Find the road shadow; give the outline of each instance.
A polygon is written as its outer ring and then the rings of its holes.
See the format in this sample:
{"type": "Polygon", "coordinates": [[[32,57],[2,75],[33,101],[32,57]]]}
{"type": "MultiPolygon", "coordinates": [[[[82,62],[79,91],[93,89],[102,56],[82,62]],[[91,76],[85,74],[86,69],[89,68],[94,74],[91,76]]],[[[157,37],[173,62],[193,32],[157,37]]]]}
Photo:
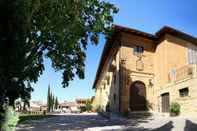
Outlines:
{"type": "Polygon", "coordinates": [[[140,127],[136,128],[134,125],[127,128],[127,131],[170,131],[174,128],[173,123],[174,122],[170,121],[160,127],[153,129],[152,128],[148,128],[140,127]]]}
{"type": "Polygon", "coordinates": [[[119,125],[127,125],[127,123],[123,121],[111,121],[108,119],[101,117],[103,116],[97,115],[65,115],[63,116],[59,115],[61,116],[56,116],[54,117],[41,120],[32,121],[26,122],[23,124],[18,125],[18,129],[17,127],[16,131],[52,131],[56,130],[60,131],[75,130],[83,130],[87,128],[96,127],[110,126],[119,125]]]}
{"type": "Polygon", "coordinates": [[[162,126],[158,128],[151,130],[152,131],[170,131],[174,128],[173,123],[174,122],[170,121],[169,122],[162,126]]]}
{"type": "Polygon", "coordinates": [[[154,129],[148,129],[141,127],[139,127],[135,124],[137,123],[133,123],[130,121],[125,119],[124,121],[123,119],[117,120],[112,120],[104,118],[98,115],[60,115],[55,117],[47,118],[42,120],[30,121],[23,124],[18,125],[16,131],[59,131],[78,130],[87,130],[87,129],[91,130],[91,128],[96,127],[108,127],[107,131],[132,131],[169,131],[173,128],[172,121],[169,122],[158,128],[154,129]],[[122,126],[118,129],[113,129],[113,126],[122,126]]]}
{"type": "Polygon", "coordinates": [[[186,120],[185,124],[184,131],[197,131],[197,124],[192,122],[193,121],[187,120],[186,120]]]}

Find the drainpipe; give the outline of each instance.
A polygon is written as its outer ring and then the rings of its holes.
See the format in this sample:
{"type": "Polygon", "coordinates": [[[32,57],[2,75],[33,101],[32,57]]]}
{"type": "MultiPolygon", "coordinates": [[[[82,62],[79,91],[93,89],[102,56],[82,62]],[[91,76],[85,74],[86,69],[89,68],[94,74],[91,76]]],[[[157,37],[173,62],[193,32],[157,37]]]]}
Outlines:
{"type": "Polygon", "coordinates": [[[119,68],[119,73],[118,71],[119,79],[119,89],[118,87],[119,91],[119,112],[121,112],[121,108],[122,104],[121,98],[122,94],[121,90],[122,86],[121,88],[121,83],[122,75],[121,77],[122,71],[120,64],[122,56],[121,53],[121,49],[122,45],[121,41],[118,41],[119,47],[118,46],[119,50],[119,62],[118,60],[119,64],[118,62],[119,68]]]}

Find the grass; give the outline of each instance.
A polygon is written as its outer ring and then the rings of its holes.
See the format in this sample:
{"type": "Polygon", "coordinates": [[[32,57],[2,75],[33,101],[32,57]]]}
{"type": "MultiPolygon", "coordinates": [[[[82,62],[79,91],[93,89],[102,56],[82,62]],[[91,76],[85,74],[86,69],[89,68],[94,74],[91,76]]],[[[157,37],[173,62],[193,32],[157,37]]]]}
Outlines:
{"type": "Polygon", "coordinates": [[[53,117],[53,115],[40,115],[42,114],[36,115],[32,115],[24,114],[26,115],[23,114],[21,115],[20,115],[19,119],[18,124],[23,123],[28,120],[39,120],[40,119],[53,117]]]}

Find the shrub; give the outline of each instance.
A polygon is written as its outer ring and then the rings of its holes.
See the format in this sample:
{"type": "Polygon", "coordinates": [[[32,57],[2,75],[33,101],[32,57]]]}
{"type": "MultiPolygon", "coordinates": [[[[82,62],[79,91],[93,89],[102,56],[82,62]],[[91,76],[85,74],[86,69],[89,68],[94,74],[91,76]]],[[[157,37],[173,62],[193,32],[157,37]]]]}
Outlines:
{"type": "Polygon", "coordinates": [[[10,107],[7,107],[5,114],[4,121],[2,126],[2,130],[5,131],[14,131],[16,126],[19,119],[19,117],[18,113],[15,112],[13,108],[14,107],[8,106],[10,107]]]}
{"type": "Polygon", "coordinates": [[[128,117],[129,115],[129,111],[125,111],[120,114],[124,117],[128,117]]]}
{"type": "Polygon", "coordinates": [[[88,112],[92,110],[92,106],[90,101],[87,102],[85,108],[87,112],[88,110],[88,112]]]}
{"type": "Polygon", "coordinates": [[[101,106],[99,106],[96,108],[96,112],[102,112],[101,106]]]}
{"type": "Polygon", "coordinates": [[[176,103],[178,102],[173,102],[170,106],[170,110],[171,116],[175,116],[179,115],[180,111],[180,107],[181,109],[180,104],[176,103]]]}

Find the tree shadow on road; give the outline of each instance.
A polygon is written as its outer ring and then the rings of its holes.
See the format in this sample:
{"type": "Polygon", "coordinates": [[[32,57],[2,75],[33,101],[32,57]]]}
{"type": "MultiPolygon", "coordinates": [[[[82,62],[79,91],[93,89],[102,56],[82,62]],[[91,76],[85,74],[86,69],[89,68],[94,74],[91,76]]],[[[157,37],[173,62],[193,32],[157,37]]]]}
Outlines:
{"type": "Polygon", "coordinates": [[[185,127],[184,126],[184,131],[197,131],[197,124],[196,124],[189,120],[186,120],[185,127]]]}
{"type": "Polygon", "coordinates": [[[16,131],[60,131],[77,130],[81,130],[90,129],[94,127],[103,127],[107,126],[109,130],[106,131],[109,131],[111,130],[116,131],[122,130],[125,131],[125,130],[132,131],[169,131],[173,128],[172,121],[169,122],[158,128],[154,129],[148,129],[141,127],[139,127],[135,124],[137,123],[131,123],[127,120],[111,120],[104,118],[100,116],[94,115],[64,115],[66,116],[61,116],[53,117],[41,120],[35,121],[31,121],[28,123],[23,124],[19,125],[16,131]],[[113,127],[111,126],[120,126],[120,128],[118,129],[109,129],[113,127]]]}
{"type": "Polygon", "coordinates": [[[150,131],[171,131],[174,126],[173,127],[173,123],[174,122],[170,121],[169,122],[162,126],[158,128],[157,128],[150,131]]]}
{"type": "Polygon", "coordinates": [[[60,131],[71,130],[83,130],[87,128],[96,127],[111,126],[116,125],[125,125],[126,123],[127,122],[119,121],[110,121],[110,120],[97,115],[67,115],[63,116],[58,116],[46,119],[35,121],[30,121],[23,124],[19,125],[17,131],[52,131],[56,130],[60,131]]]}

